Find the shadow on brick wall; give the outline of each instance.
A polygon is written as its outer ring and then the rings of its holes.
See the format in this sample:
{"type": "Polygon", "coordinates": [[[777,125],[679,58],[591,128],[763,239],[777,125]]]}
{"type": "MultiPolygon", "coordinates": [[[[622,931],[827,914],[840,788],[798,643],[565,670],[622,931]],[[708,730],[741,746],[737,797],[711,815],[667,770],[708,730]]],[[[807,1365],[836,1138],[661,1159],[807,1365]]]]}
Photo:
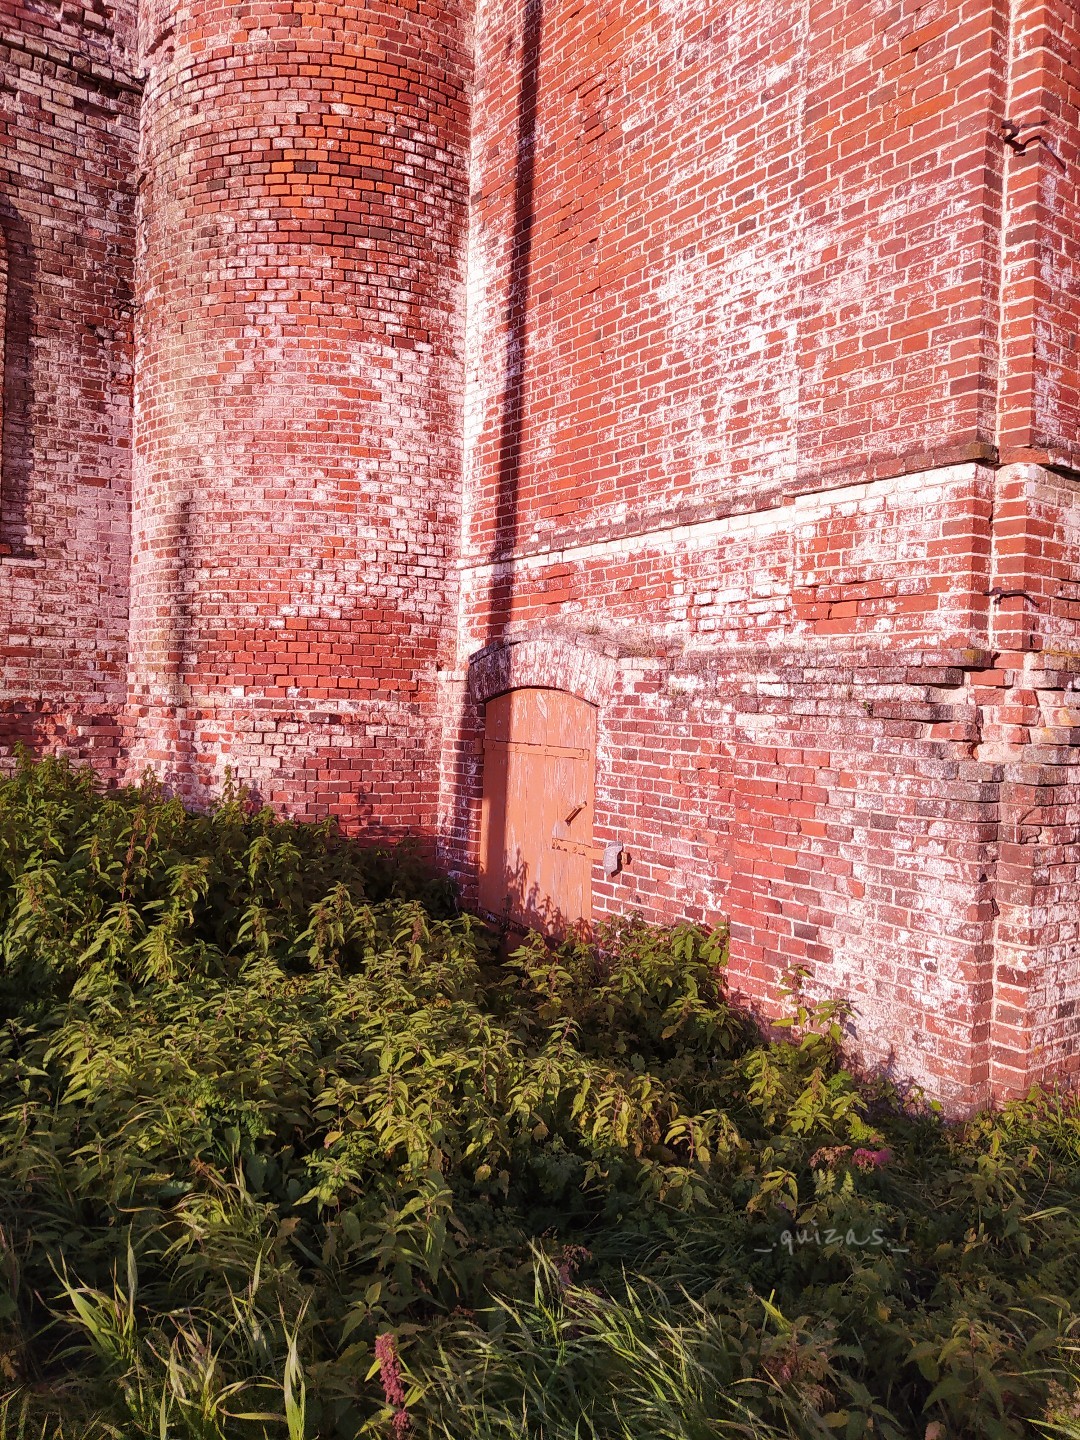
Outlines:
{"type": "MultiPolygon", "coordinates": [[[[501,638],[509,616],[514,584],[513,556],[516,545],[522,453],[522,427],[528,370],[528,323],[531,294],[536,197],[536,145],[540,58],[545,0],[526,0],[523,24],[516,134],[516,157],[510,267],[503,321],[505,356],[501,393],[494,532],[487,560],[490,565],[505,564],[505,573],[491,580],[487,612],[480,631],[483,646],[501,638]]],[[[467,758],[482,752],[483,706],[476,707],[466,696],[459,724],[451,821],[454,833],[455,870],[464,858],[461,848],[471,853],[478,840],[471,822],[478,799],[479,770],[467,758]]]]}
{"type": "MultiPolygon", "coordinates": [[[[521,76],[518,105],[514,201],[510,271],[503,325],[506,348],[501,396],[494,534],[488,560],[491,564],[511,559],[516,546],[522,454],[522,426],[528,369],[528,322],[531,296],[535,209],[535,162],[540,54],[545,0],[526,0],[521,57],[521,76]]],[[[492,582],[484,634],[485,645],[500,637],[509,615],[514,579],[512,562],[503,577],[492,582]]]]}

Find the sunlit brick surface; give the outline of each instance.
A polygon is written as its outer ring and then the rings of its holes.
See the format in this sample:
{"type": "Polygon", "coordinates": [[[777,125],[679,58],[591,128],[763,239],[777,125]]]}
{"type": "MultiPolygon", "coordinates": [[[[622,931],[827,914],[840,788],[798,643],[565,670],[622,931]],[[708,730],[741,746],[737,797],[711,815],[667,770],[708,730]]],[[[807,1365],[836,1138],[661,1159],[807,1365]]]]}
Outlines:
{"type": "Polygon", "coordinates": [[[418,833],[475,898],[485,701],[516,686],[561,688],[597,707],[596,844],[624,844],[622,873],[593,869],[594,912],[732,922],[731,982],[768,1015],[791,968],[805,967],[811,994],[849,996],[856,1052],[962,1108],[1080,1068],[1080,437],[1078,0],[844,3],[513,0],[382,0],[373,6],[149,0],[134,14],[0,2],[0,122],[7,249],[29,258],[8,288],[0,571],[4,738],[92,753],[108,773],[134,777],[147,764],[200,802],[229,767],[276,807],[373,835],[418,833]]]}
{"type": "Polygon", "coordinates": [[[623,841],[632,860],[614,881],[595,871],[595,909],[732,921],[732,980],[768,1012],[790,968],[806,966],[814,993],[849,995],[861,1054],[963,1105],[1017,1088],[1039,1073],[1075,1070],[1080,982],[1075,830],[1080,793],[1068,726],[1077,652],[1077,481],[1070,467],[1077,445],[1075,315],[1078,235],[1076,6],[899,5],[520,5],[480,3],[474,124],[459,733],[445,760],[444,823],[448,856],[467,883],[475,862],[484,696],[493,684],[557,685],[585,695],[600,664],[597,842],[623,841]]]}
{"type": "Polygon", "coordinates": [[[148,66],[143,128],[132,602],[133,766],[148,762],[176,773],[196,797],[230,763],[270,801],[309,816],[330,813],[392,830],[432,831],[435,819],[435,667],[451,645],[446,604],[457,532],[467,122],[464,6],[388,2],[368,7],[273,2],[240,7],[209,1],[182,10],[148,5],[141,39],[148,66]]]}

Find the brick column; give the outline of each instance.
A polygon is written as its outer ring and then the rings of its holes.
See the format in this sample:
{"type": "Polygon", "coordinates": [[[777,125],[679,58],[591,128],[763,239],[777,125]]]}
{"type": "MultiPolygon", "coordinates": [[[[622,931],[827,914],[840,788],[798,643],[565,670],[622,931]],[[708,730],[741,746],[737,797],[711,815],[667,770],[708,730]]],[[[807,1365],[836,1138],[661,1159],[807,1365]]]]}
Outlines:
{"type": "Polygon", "coordinates": [[[992,532],[990,645],[995,654],[996,686],[985,695],[981,758],[1000,767],[1001,789],[994,937],[994,996],[990,1037],[990,1091],[1002,1099],[1047,1076],[1077,1076],[1080,1032],[1080,849],[1075,840],[1080,782],[1080,586],[1076,583],[1080,558],[1080,367],[1075,344],[1075,272],[1080,259],[1080,95],[1074,59],[1080,42],[1080,7],[1075,0],[1022,0],[1011,12],[1005,126],[998,441],[1002,466],[997,476],[992,532]]]}
{"type": "Polygon", "coordinates": [[[131,652],[132,770],[150,762],[194,799],[218,782],[227,763],[266,800],[310,816],[335,812],[348,823],[427,833],[434,828],[438,727],[436,684],[452,608],[448,575],[457,537],[467,141],[468,33],[464,0],[378,0],[369,6],[200,0],[181,7],[145,0],[140,35],[148,78],[143,118],[131,652]]]}

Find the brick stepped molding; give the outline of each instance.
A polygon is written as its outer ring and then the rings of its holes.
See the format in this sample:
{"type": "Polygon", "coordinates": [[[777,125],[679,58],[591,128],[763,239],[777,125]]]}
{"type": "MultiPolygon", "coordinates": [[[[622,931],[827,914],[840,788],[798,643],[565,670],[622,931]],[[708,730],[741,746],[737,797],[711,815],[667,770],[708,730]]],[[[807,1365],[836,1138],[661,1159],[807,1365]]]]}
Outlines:
{"type": "MultiPolygon", "coordinates": [[[[731,917],[733,984],[767,1013],[787,970],[806,965],[815,992],[849,996],[860,1053],[900,1079],[917,1078],[958,1108],[1022,1088],[1038,1075],[1075,1073],[1080,969],[1076,962],[1076,739],[1080,676],[1068,575],[1080,574],[1077,483],[1038,467],[961,466],[809,495],[735,516],[532,553],[514,563],[516,643],[489,646],[472,656],[460,717],[456,762],[447,767],[444,830],[460,848],[463,880],[475,864],[485,699],[521,683],[567,689],[599,704],[597,843],[622,842],[635,858],[619,877],[593,885],[597,911],[638,911],[651,919],[731,917]],[[1047,594],[1016,593],[1033,555],[1047,594]],[[581,681],[602,665],[605,694],[581,681]],[[570,616],[588,617],[587,633],[574,637],[570,616]]],[[[466,626],[479,636],[487,621],[486,588],[510,563],[465,568],[462,589],[466,626]]]]}

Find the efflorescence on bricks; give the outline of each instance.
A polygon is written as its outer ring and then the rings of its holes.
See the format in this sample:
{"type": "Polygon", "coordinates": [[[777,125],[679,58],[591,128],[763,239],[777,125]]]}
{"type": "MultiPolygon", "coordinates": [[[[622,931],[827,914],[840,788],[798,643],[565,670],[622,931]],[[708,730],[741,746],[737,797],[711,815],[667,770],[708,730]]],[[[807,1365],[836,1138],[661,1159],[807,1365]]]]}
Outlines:
{"type": "Polygon", "coordinates": [[[132,79],[133,16],[124,5],[99,5],[77,16],[72,7],[5,2],[0,8],[0,250],[2,254],[2,443],[0,447],[0,739],[62,746],[112,765],[118,755],[125,698],[131,450],[134,165],[139,87],[132,79]]]}
{"type": "Polygon", "coordinates": [[[453,659],[448,601],[459,525],[461,329],[466,203],[468,32],[463,4],[307,5],[284,0],[240,6],[209,0],[179,9],[155,2],[143,8],[141,42],[147,70],[142,122],[130,670],[131,765],[163,767],[197,798],[231,765],[273,803],[311,817],[329,814],[389,831],[433,834],[437,808],[437,668],[453,659]]]}
{"type": "Polygon", "coordinates": [[[1080,1065],[1080,367],[1074,334],[1080,255],[1080,9],[1074,0],[738,4],[545,0],[383,0],[367,8],[286,0],[143,0],[140,10],[4,5],[0,42],[5,462],[0,487],[0,610],[6,621],[0,739],[76,751],[121,778],[151,766],[197,802],[232,770],[278,808],[374,834],[420,834],[475,896],[486,701],[518,685],[562,688],[597,707],[596,842],[622,842],[630,860],[616,876],[594,868],[594,910],[732,922],[732,983],[768,1013],[790,968],[806,967],[812,992],[849,996],[861,1054],[964,1108],[1080,1065]]]}

